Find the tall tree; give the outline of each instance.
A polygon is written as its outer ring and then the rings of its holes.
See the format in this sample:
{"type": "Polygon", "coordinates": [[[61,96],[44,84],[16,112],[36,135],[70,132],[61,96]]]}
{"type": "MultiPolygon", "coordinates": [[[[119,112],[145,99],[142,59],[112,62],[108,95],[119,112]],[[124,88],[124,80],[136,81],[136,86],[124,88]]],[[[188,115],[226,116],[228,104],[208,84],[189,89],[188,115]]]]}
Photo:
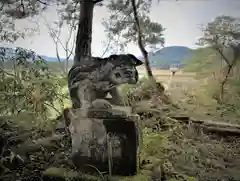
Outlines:
{"type": "Polygon", "coordinates": [[[164,45],[163,30],[164,30],[161,24],[151,21],[148,15],[149,14],[152,2],[151,0],[139,0],[137,4],[133,1],[129,0],[121,0],[117,1],[111,0],[106,5],[110,12],[110,16],[108,20],[103,21],[103,24],[108,34],[108,38],[113,41],[117,42],[123,51],[125,46],[125,45],[130,42],[138,45],[143,55],[147,72],[148,77],[153,77],[152,73],[147,56],[147,52],[144,47],[155,48],[159,45],[161,46],[164,45]]]}
{"type": "Polygon", "coordinates": [[[80,12],[78,26],[76,42],[75,53],[74,60],[74,64],[86,63],[85,62],[85,61],[89,61],[91,58],[91,52],[92,32],[92,26],[93,16],[94,0],[83,0],[80,5],[80,12]]]}
{"type": "Polygon", "coordinates": [[[220,101],[223,102],[224,91],[224,87],[227,82],[230,75],[234,67],[237,63],[238,60],[240,60],[240,19],[228,16],[219,16],[214,19],[214,21],[210,22],[203,29],[204,35],[201,39],[200,37],[198,44],[201,45],[209,46],[219,54],[224,64],[223,70],[224,76],[224,77],[221,83],[221,86],[220,101]]]}
{"type": "Polygon", "coordinates": [[[187,64],[188,65],[184,67],[184,71],[195,72],[198,78],[206,78],[210,76],[211,74],[214,75],[222,69],[221,62],[219,61],[221,58],[221,57],[214,49],[207,47],[203,47],[205,48],[199,48],[193,51],[194,53],[191,59],[185,60],[185,61],[187,64]]]}
{"type": "Polygon", "coordinates": [[[137,40],[139,48],[144,58],[145,67],[146,67],[147,74],[151,79],[153,76],[150,66],[149,60],[148,58],[148,54],[145,48],[144,47],[143,41],[142,32],[141,28],[138,14],[136,5],[135,0],[131,0],[132,4],[133,11],[135,23],[135,28],[138,35],[137,36],[138,42],[137,40]]]}

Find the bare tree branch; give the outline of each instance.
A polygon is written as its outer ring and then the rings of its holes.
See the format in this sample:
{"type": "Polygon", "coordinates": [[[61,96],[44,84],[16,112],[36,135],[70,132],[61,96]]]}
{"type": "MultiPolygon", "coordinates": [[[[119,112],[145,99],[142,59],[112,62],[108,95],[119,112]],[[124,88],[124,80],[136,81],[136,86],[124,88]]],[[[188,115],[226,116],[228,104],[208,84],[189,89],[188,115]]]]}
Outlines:
{"type": "MultiPolygon", "coordinates": [[[[228,61],[227,71],[225,77],[222,82],[221,85],[221,91],[220,98],[221,102],[223,102],[224,88],[224,87],[227,82],[232,70],[236,64],[237,60],[240,58],[238,53],[237,55],[235,52],[236,51],[240,52],[238,51],[240,51],[239,46],[239,44],[235,50],[235,47],[232,47],[234,52],[234,58],[231,64],[230,62],[227,58],[226,60],[228,61]]],[[[222,51],[218,52],[222,55],[222,54],[224,55],[222,51]]],[[[226,58],[225,55],[224,57],[226,58]]]]}
{"type": "Polygon", "coordinates": [[[47,4],[47,3],[40,0],[35,0],[38,2],[45,5],[49,5],[51,4],[47,4]]]}
{"type": "Polygon", "coordinates": [[[203,37],[199,39],[200,45],[210,45],[217,53],[226,64],[223,68],[222,73],[223,71],[223,78],[220,84],[220,88],[219,103],[224,103],[224,89],[227,82],[230,77],[231,73],[236,65],[240,57],[240,44],[239,40],[240,36],[239,29],[240,25],[239,22],[239,18],[234,18],[230,16],[218,16],[211,22],[209,22],[205,28],[203,28],[204,35],[203,37]],[[229,50],[233,52],[232,56],[229,57],[225,52],[226,51],[224,50],[229,51],[229,50]]]}
{"type": "Polygon", "coordinates": [[[5,5],[3,2],[0,8],[0,11],[2,11],[5,5]]]}
{"type": "MultiPolygon", "coordinates": [[[[60,36],[62,32],[62,26],[59,25],[57,32],[57,33],[52,29],[47,21],[46,20],[46,25],[49,30],[51,36],[56,46],[56,55],[59,62],[60,63],[62,62],[59,53],[59,49],[58,45],[60,44],[62,49],[65,51],[65,61],[63,63],[63,72],[65,72],[65,74],[68,70],[68,65],[70,57],[74,54],[73,53],[75,42],[73,41],[71,48],[69,48],[69,44],[72,37],[73,37],[75,41],[75,38],[77,37],[73,36],[74,28],[75,30],[74,20],[72,20],[72,23],[70,25],[70,29],[69,36],[68,36],[66,41],[64,44],[60,38],[60,36]]],[[[77,7],[77,3],[75,3],[75,8],[77,7]]]]}
{"type": "MultiPolygon", "coordinates": [[[[123,7],[119,9],[118,10],[118,11],[113,14],[119,15],[120,13],[121,15],[121,11],[122,11],[129,6],[129,1],[126,1],[123,7]]],[[[104,50],[102,55],[100,56],[102,57],[106,54],[113,40],[114,39],[109,39],[106,49],[104,50]]],[[[130,15],[134,12],[132,11],[131,10],[128,14],[124,14],[126,15],[124,16],[118,21],[123,22],[129,17],[127,16],[132,16],[130,15]]],[[[119,41],[121,36],[122,35],[118,34],[116,40],[118,43],[119,41]]],[[[111,24],[111,21],[114,21],[111,19],[107,20],[110,22],[107,24],[111,24]]],[[[140,1],[137,2],[139,3],[135,6],[138,7],[139,7],[140,3],[140,1]]]]}
{"type": "MultiPolygon", "coordinates": [[[[227,57],[226,57],[221,49],[222,48],[217,47],[215,48],[216,50],[227,64],[229,66],[230,66],[230,62],[229,62],[227,57]]],[[[216,46],[217,45],[219,40],[218,34],[217,36],[216,34],[213,41],[215,41],[216,46]]]]}

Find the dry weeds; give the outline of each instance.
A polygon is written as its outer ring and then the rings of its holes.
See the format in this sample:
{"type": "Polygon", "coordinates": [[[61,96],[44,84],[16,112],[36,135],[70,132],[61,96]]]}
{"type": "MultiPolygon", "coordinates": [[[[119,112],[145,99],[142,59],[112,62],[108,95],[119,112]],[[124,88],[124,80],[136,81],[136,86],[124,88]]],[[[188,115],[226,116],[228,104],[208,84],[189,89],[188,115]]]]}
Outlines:
{"type": "MultiPolygon", "coordinates": [[[[211,100],[204,94],[204,90],[200,86],[200,82],[194,79],[194,75],[186,74],[178,72],[172,81],[172,86],[166,91],[173,102],[178,104],[179,109],[171,104],[157,106],[156,101],[154,105],[150,100],[144,100],[145,102],[138,104],[145,113],[141,116],[145,124],[143,141],[144,141],[141,157],[143,163],[140,171],[136,176],[130,177],[113,177],[112,180],[133,181],[156,181],[160,180],[177,181],[208,181],[206,180],[235,181],[240,180],[240,176],[239,172],[240,168],[240,139],[235,137],[225,138],[214,135],[206,135],[199,129],[191,125],[183,125],[176,122],[172,122],[164,117],[168,115],[185,114],[192,116],[202,116],[211,119],[217,118],[220,112],[216,112],[216,101],[211,100]]],[[[58,151],[55,150],[54,155],[50,155],[53,150],[47,152],[45,150],[38,154],[34,155],[35,162],[24,169],[15,171],[15,176],[34,176],[34,174],[39,177],[44,170],[50,166],[57,167],[63,167],[72,168],[67,162],[63,147],[58,151]]],[[[148,86],[142,86],[138,87],[143,93],[138,100],[127,100],[137,102],[144,97],[148,97],[154,94],[154,89],[151,89],[151,84],[144,83],[148,86]],[[147,88],[148,92],[143,91],[147,88]]],[[[167,84],[170,77],[170,72],[164,71],[154,71],[154,75],[159,75],[158,80],[167,84]]],[[[129,93],[134,97],[136,92],[129,86],[125,86],[122,90],[129,93]]],[[[1,180],[7,180],[2,177],[1,180]]]]}
{"type": "MultiPolygon", "coordinates": [[[[151,115],[149,119],[149,114],[143,118],[148,128],[144,130],[144,147],[142,155],[142,159],[149,160],[149,164],[144,165],[140,174],[134,177],[134,180],[146,180],[146,176],[143,179],[143,175],[149,174],[148,180],[159,180],[159,175],[164,174],[152,170],[162,167],[164,173],[165,180],[178,181],[184,181],[182,180],[192,181],[196,180],[203,181],[210,180],[235,181],[240,180],[240,176],[239,172],[240,168],[240,138],[234,137],[224,138],[218,135],[206,135],[199,129],[191,125],[181,125],[177,123],[171,123],[164,119],[164,115],[186,115],[198,118],[210,119],[220,121],[226,121],[221,114],[223,110],[219,109],[216,101],[210,98],[201,85],[201,81],[194,79],[194,75],[190,76],[178,76],[177,73],[172,84],[173,86],[166,91],[173,101],[178,104],[179,109],[173,109],[169,104],[167,109],[162,109],[160,114],[151,115]]],[[[236,119],[232,110],[228,110],[228,120],[232,119],[236,119]]],[[[165,76],[159,76],[159,80],[166,83],[170,79],[162,78],[165,76]]],[[[147,111],[148,107],[146,103],[140,105],[147,111]]],[[[126,178],[123,180],[132,180],[133,178],[126,178]]],[[[158,71],[159,74],[163,74],[164,71],[158,71]]],[[[156,75],[156,71],[152,71],[156,75]]]]}

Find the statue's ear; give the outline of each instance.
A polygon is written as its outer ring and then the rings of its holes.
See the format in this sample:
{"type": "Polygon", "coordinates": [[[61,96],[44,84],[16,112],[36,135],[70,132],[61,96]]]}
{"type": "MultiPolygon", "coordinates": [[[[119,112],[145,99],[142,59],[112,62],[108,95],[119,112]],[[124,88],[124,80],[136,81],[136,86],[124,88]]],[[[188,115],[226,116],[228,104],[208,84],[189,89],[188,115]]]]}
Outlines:
{"type": "Polygon", "coordinates": [[[120,56],[116,55],[110,55],[109,58],[110,60],[114,60],[118,58],[120,56]]]}
{"type": "Polygon", "coordinates": [[[142,61],[137,58],[132,54],[127,54],[131,59],[133,65],[138,66],[142,65],[144,63],[142,61]]]}
{"type": "Polygon", "coordinates": [[[107,62],[111,62],[113,64],[118,64],[119,62],[118,58],[120,57],[117,55],[110,55],[110,56],[106,58],[106,59],[107,62]]]}

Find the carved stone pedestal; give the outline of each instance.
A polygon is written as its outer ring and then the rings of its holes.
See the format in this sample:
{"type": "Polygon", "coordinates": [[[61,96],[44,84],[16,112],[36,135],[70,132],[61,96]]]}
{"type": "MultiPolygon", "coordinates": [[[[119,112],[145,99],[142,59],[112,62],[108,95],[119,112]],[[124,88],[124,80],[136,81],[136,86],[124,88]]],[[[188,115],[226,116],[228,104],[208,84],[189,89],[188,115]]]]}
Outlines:
{"type": "Polygon", "coordinates": [[[125,112],[115,109],[109,110],[103,109],[105,110],[92,110],[88,117],[81,117],[78,110],[73,111],[73,117],[71,115],[69,129],[71,133],[72,145],[72,158],[74,165],[82,171],[87,172],[96,172],[96,167],[99,171],[116,175],[134,175],[138,171],[139,165],[139,157],[142,140],[142,128],[139,117],[136,115],[129,115],[125,112]]]}

